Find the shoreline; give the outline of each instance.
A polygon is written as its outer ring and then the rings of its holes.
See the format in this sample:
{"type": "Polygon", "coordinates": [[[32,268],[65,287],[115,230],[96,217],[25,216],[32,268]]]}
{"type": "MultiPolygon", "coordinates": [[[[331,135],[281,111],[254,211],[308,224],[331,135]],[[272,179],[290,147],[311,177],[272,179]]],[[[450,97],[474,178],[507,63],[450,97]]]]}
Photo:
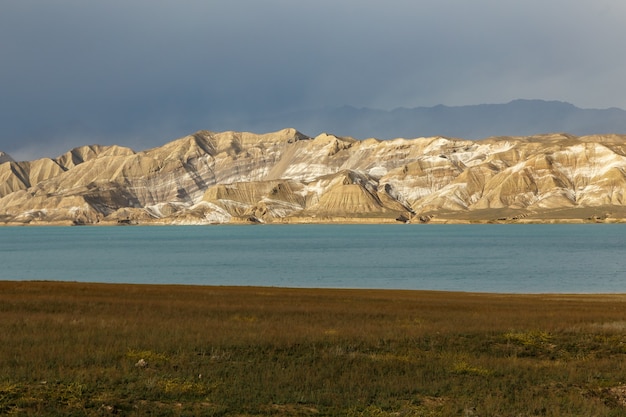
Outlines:
{"type": "Polygon", "coordinates": [[[227,221],[221,222],[210,221],[204,218],[177,218],[172,219],[152,217],[117,219],[99,217],[90,222],[67,219],[45,220],[35,217],[26,217],[21,221],[0,219],[0,226],[139,226],[143,225],[166,226],[189,225],[205,226],[224,225],[297,225],[360,224],[403,225],[487,224],[626,224],[626,206],[596,206],[594,207],[566,207],[532,211],[504,207],[504,208],[461,211],[431,211],[417,214],[407,217],[393,214],[369,216],[363,213],[355,213],[340,215],[298,215],[286,217],[262,219],[254,216],[232,217],[227,221]]]}
{"type": "Polygon", "coordinates": [[[408,226],[445,225],[470,225],[509,224],[527,225],[546,224],[626,224],[626,218],[594,219],[567,218],[561,219],[541,219],[526,218],[513,220],[507,219],[491,219],[487,220],[465,219],[433,219],[427,222],[400,222],[395,220],[379,221],[381,219],[320,221],[289,221],[265,222],[239,221],[224,223],[186,222],[167,222],[155,221],[151,222],[125,223],[106,221],[91,224],[77,224],[70,221],[48,222],[27,222],[23,223],[17,222],[0,223],[0,227],[108,227],[165,226],[237,226],[245,225],[256,226],[266,225],[270,226],[291,225],[404,225],[408,226]]]}
{"type": "Polygon", "coordinates": [[[90,287],[94,288],[103,287],[122,290],[131,289],[150,288],[154,290],[174,290],[179,289],[184,292],[194,289],[201,289],[201,291],[221,291],[228,292],[237,291],[254,293],[271,291],[288,293],[308,293],[315,292],[332,294],[347,293],[370,295],[378,293],[389,296],[398,295],[426,295],[458,297],[465,296],[473,297],[496,298],[508,297],[513,298],[548,298],[552,299],[613,298],[626,301],[626,292],[603,292],[597,293],[575,292],[528,292],[524,293],[506,292],[469,291],[449,290],[421,289],[376,288],[338,287],[299,287],[277,286],[247,285],[182,284],[101,282],[89,281],[37,280],[0,280],[0,289],[9,286],[27,286],[90,287]]]}

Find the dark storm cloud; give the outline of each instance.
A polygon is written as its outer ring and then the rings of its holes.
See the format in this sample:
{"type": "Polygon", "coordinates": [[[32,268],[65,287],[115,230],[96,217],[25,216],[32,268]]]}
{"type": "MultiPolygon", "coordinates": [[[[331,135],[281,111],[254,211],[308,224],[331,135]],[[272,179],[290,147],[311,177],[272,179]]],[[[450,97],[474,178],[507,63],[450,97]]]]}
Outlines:
{"type": "Polygon", "coordinates": [[[626,15],[626,4],[619,0],[564,0],[538,1],[392,0],[385,2],[365,0],[298,2],[285,0],[173,1],[110,1],[106,2],[24,0],[3,2],[0,17],[0,127],[0,149],[18,157],[53,156],[74,146],[91,143],[118,143],[144,149],[200,129],[223,130],[249,130],[266,117],[311,108],[348,105],[382,108],[505,102],[518,97],[564,100],[586,107],[626,107],[626,85],[621,81],[626,62],[620,43],[626,34],[621,22],[626,15]]]}

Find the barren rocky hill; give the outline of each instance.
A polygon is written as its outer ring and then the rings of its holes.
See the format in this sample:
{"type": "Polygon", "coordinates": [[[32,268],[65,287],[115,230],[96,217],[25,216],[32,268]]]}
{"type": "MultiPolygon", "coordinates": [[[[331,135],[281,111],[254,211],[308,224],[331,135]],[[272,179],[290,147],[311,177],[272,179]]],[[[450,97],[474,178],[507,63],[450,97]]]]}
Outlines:
{"type": "Polygon", "coordinates": [[[522,137],[501,137],[475,141],[438,137],[386,140],[358,140],[325,134],[310,139],[292,128],[268,134],[200,131],[157,148],[136,152],[128,148],[113,146],[88,146],[77,148],[55,159],[17,162],[0,152],[0,224],[167,224],[349,222],[465,222],[621,221],[626,218],[626,136],[598,135],[579,137],[563,134],[522,137]]]}

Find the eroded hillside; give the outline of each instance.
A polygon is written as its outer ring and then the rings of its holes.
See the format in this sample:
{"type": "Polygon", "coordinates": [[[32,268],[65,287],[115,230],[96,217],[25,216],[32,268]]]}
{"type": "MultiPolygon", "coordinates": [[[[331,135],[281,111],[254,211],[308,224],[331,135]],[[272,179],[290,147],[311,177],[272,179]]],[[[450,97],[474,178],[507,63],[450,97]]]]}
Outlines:
{"type": "Polygon", "coordinates": [[[123,147],[87,146],[75,149],[55,159],[17,162],[0,152],[0,222],[4,224],[198,224],[252,222],[270,223],[323,222],[436,222],[620,221],[626,217],[626,135],[576,137],[562,134],[527,137],[502,137],[476,141],[437,137],[381,141],[372,139],[362,141],[325,134],[310,139],[292,128],[266,134],[201,131],[156,148],[138,152],[123,147]]]}

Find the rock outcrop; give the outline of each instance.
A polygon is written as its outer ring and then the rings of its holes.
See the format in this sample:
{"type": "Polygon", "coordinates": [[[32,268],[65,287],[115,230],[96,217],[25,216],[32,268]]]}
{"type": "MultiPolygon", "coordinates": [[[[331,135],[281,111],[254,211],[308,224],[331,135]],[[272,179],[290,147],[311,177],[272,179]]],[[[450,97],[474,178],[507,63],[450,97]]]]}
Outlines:
{"type": "Polygon", "coordinates": [[[576,137],[564,133],[527,137],[499,137],[476,141],[440,137],[386,140],[369,139],[364,141],[324,134],[310,139],[292,128],[268,134],[201,131],[159,147],[138,152],[119,146],[86,146],[74,149],[55,159],[18,162],[0,152],[0,224],[201,224],[246,222],[265,223],[348,222],[479,222],[620,221],[626,218],[626,136],[611,135],[576,137]]]}
{"type": "Polygon", "coordinates": [[[9,155],[5,153],[0,151],[0,164],[5,163],[3,162],[8,162],[13,161],[13,158],[9,155]]]}

